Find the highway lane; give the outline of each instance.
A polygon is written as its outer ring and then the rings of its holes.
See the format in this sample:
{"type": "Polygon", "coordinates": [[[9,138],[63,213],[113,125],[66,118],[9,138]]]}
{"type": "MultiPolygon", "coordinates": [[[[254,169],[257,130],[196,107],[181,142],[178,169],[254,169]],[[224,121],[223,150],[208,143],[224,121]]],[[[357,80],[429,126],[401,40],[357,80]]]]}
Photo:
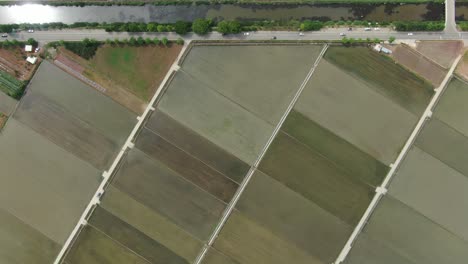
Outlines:
{"type": "Polygon", "coordinates": [[[340,33],[344,32],[348,38],[360,38],[364,39],[369,38],[378,38],[386,41],[391,35],[400,40],[432,40],[455,39],[468,39],[468,32],[452,32],[448,31],[436,32],[413,32],[412,36],[405,32],[398,32],[385,29],[378,31],[365,31],[361,28],[348,31],[344,28],[340,29],[332,29],[310,32],[304,32],[304,36],[299,36],[298,31],[266,31],[250,32],[247,36],[242,33],[238,34],[223,35],[217,32],[212,32],[202,36],[192,33],[181,36],[175,33],[139,33],[117,32],[106,32],[103,30],[59,30],[37,31],[33,33],[22,32],[16,33],[11,33],[7,39],[27,40],[29,38],[33,38],[42,43],[61,40],[70,41],[76,41],[91,38],[103,41],[107,39],[113,39],[117,38],[122,39],[141,36],[145,38],[148,37],[152,38],[156,37],[161,38],[166,37],[172,41],[180,37],[186,40],[266,40],[275,37],[279,40],[337,40],[341,39],[340,33]]]}

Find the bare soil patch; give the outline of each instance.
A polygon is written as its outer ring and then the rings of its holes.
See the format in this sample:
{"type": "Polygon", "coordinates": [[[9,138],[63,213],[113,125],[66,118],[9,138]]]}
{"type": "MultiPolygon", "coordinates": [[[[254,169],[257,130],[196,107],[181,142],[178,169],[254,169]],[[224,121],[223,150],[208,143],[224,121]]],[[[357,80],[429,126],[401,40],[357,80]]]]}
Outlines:
{"type": "Polygon", "coordinates": [[[417,43],[416,50],[428,58],[433,60],[442,66],[448,69],[456,58],[462,51],[463,47],[463,41],[421,41],[417,43]]]}
{"type": "Polygon", "coordinates": [[[403,44],[396,47],[393,53],[393,58],[399,63],[432,83],[436,88],[440,85],[444,78],[447,72],[447,70],[406,45],[403,44]]]}

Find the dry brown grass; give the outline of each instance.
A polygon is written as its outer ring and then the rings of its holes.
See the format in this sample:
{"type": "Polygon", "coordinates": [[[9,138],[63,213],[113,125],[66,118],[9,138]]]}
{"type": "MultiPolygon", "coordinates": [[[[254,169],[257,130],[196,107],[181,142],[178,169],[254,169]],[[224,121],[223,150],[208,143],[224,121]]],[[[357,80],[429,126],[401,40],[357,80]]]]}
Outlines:
{"type": "Polygon", "coordinates": [[[420,53],[444,67],[448,69],[456,58],[462,51],[463,47],[463,41],[419,41],[416,48],[420,53]]]}

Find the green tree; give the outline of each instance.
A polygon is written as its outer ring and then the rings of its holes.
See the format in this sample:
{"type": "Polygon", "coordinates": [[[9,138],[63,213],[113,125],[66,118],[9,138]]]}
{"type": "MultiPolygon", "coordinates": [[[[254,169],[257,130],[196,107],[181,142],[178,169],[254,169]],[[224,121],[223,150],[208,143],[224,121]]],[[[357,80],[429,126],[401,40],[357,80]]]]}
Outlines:
{"type": "Polygon", "coordinates": [[[394,42],[396,38],[394,36],[390,36],[389,39],[389,43],[393,43],[394,42]]]}
{"type": "Polygon", "coordinates": [[[31,38],[30,37],[27,41],[27,44],[35,46],[39,45],[38,44],[38,43],[35,39],[31,38]]]}
{"type": "Polygon", "coordinates": [[[112,44],[112,40],[108,38],[105,40],[106,45],[107,44],[112,44]]]}
{"type": "Polygon", "coordinates": [[[163,37],[161,41],[161,43],[165,46],[167,46],[169,42],[167,38],[165,37],[163,37]]]}
{"type": "Polygon", "coordinates": [[[135,46],[137,42],[135,38],[133,37],[131,37],[128,42],[130,44],[128,45],[135,46]]]}
{"type": "Polygon", "coordinates": [[[147,29],[145,29],[149,32],[156,32],[157,30],[157,25],[158,27],[157,23],[148,23],[147,25],[147,29]]]}
{"type": "Polygon", "coordinates": [[[167,28],[166,27],[165,25],[158,25],[157,27],[157,31],[160,32],[165,32],[167,28]]]}
{"type": "Polygon", "coordinates": [[[141,46],[145,44],[145,41],[140,35],[137,39],[137,43],[140,47],[141,46]]]}
{"type": "Polygon", "coordinates": [[[229,30],[229,23],[230,22],[222,20],[224,21],[220,21],[217,25],[217,31],[223,34],[227,34],[230,33],[229,30]]]}
{"type": "Polygon", "coordinates": [[[301,23],[300,28],[303,31],[315,31],[319,30],[323,27],[323,23],[319,21],[316,21],[306,20],[301,23]]]}
{"type": "Polygon", "coordinates": [[[160,40],[156,37],[153,39],[153,42],[155,45],[159,45],[160,44],[160,40]]]}
{"type": "Polygon", "coordinates": [[[145,44],[148,45],[152,44],[152,41],[148,36],[145,40],[145,44]]]}
{"type": "Polygon", "coordinates": [[[175,32],[180,35],[184,35],[188,32],[190,31],[191,24],[188,22],[182,21],[178,21],[174,24],[175,32]]]}
{"type": "Polygon", "coordinates": [[[196,34],[203,35],[209,32],[211,27],[211,21],[212,20],[199,18],[195,20],[194,21],[192,25],[192,29],[196,34]]]}
{"type": "Polygon", "coordinates": [[[184,40],[182,38],[178,38],[176,41],[176,44],[181,45],[185,44],[184,43],[184,40]]]}

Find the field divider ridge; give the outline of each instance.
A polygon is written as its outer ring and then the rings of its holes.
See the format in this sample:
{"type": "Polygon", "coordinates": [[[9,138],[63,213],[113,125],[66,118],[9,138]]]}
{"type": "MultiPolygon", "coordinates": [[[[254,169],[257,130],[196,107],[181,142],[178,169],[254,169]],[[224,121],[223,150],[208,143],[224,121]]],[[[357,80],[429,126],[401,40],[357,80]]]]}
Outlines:
{"type": "Polygon", "coordinates": [[[103,172],[102,176],[103,178],[98,188],[83,212],[78,222],[65,242],[57,256],[53,264],[60,264],[65,256],[76,237],[82,227],[87,225],[87,218],[91,215],[89,214],[96,205],[100,203],[100,200],[105,191],[106,187],[118,167],[118,166],[128,150],[133,148],[134,146],[133,140],[151,112],[154,111],[154,104],[163,90],[173,73],[173,72],[177,70],[179,61],[187,48],[191,44],[188,41],[183,47],[179,54],[179,55],[167,73],[141,116],[137,116],[137,122],[117,156],[108,170],[103,172]]]}
{"type": "Polygon", "coordinates": [[[282,116],[262,150],[248,172],[246,176],[241,183],[235,194],[228,205],[224,211],[222,216],[215,229],[211,235],[208,241],[201,250],[194,262],[194,264],[200,264],[203,260],[207,253],[210,247],[213,245],[221,230],[227,221],[244,191],[257,168],[277,134],[278,134],[284,122],[295,104],[302,93],[306,85],[312,76],[320,61],[324,55],[329,45],[325,44],[322,50],[316,59],[301,85],[282,116]]]}
{"type": "Polygon", "coordinates": [[[450,69],[439,87],[435,89],[435,93],[419,120],[396,159],[394,163],[390,164],[390,169],[380,186],[376,188],[374,197],[365,212],[338,256],[334,264],[340,264],[345,260],[352,248],[353,244],[369,220],[372,214],[376,208],[379,202],[387,192],[390,183],[397,170],[408,153],[424,125],[432,116],[434,108],[447,86],[459,61],[463,57],[460,54],[453,63],[450,69]]]}

